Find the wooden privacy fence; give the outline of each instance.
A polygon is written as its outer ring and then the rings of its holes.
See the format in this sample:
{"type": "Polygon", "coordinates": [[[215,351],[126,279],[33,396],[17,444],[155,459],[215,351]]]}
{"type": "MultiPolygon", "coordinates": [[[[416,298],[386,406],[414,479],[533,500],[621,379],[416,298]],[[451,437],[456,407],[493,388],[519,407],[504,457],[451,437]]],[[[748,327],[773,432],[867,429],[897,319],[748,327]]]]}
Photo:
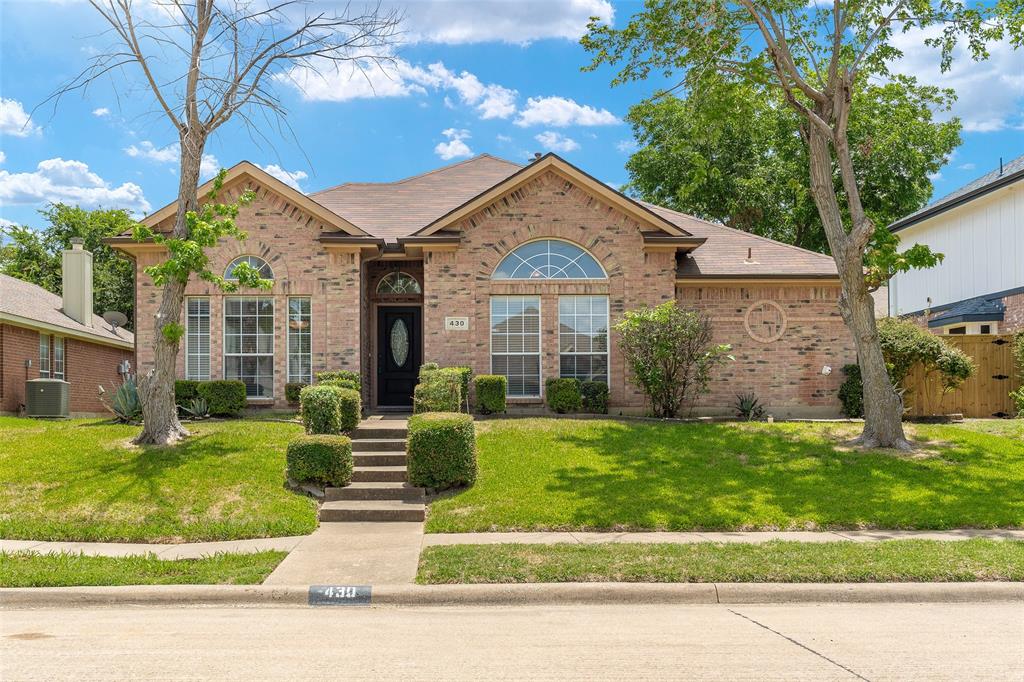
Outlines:
{"type": "Polygon", "coordinates": [[[904,399],[910,416],[922,416],[961,413],[966,417],[984,418],[1014,416],[1014,407],[1008,394],[1021,386],[1019,370],[1015,365],[1011,350],[1013,335],[948,335],[941,338],[962,350],[975,361],[976,367],[975,373],[957,389],[944,393],[940,374],[936,371],[926,376],[922,368],[917,366],[909,375],[903,384],[907,390],[904,399]]]}

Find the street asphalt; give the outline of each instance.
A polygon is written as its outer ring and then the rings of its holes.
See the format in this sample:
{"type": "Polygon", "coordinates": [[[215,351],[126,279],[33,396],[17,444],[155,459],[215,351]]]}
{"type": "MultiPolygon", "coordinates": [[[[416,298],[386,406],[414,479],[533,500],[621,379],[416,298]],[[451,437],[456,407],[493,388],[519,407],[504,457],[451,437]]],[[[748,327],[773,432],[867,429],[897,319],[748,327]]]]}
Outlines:
{"type": "Polygon", "coordinates": [[[428,607],[125,608],[8,610],[0,611],[0,678],[5,680],[58,679],[556,679],[792,679],[1024,680],[1024,606],[1018,602],[978,604],[632,605],[606,606],[428,607]]]}

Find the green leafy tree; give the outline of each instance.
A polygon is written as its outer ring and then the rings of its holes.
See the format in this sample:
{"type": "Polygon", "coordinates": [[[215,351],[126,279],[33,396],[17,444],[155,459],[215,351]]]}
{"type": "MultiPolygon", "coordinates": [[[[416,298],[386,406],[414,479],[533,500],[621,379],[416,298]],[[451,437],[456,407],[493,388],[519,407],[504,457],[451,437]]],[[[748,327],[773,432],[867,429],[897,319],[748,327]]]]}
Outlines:
{"type": "Polygon", "coordinates": [[[939,258],[924,246],[897,255],[895,240],[881,239],[865,198],[863,173],[859,171],[851,134],[861,103],[855,95],[870,78],[890,78],[889,65],[903,56],[893,39],[896,33],[938,26],[939,32],[921,40],[941,51],[941,67],[949,68],[954,49],[961,38],[974,58],[987,57],[986,43],[1005,36],[1006,15],[1016,16],[1018,1],[1013,1],[1001,20],[980,5],[953,0],[837,0],[833,3],[808,3],[804,0],[739,0],[727,3],[686,0],[648,0],[621,30],[593,20],[582,42],[594,55],[590,70],[604,64],[622,65],[613,83],[645,79],[652,72],[680,76],[679,86],[698,99],[727,79],[772,90],[796,116],[797,126],[790,131],[806,146],[810,191],[841,280],[840,310],[855,343],[865,392],[865,425],[858,442],[864,446],[911,449],[902,428],[902,399],[890,382],[879,342],[870,288],[896,272],[935,265],[939,258]]]}
{"type": "Polygon", "coordinates": [[[89,210],[56,202],[39,212],[47,223],[39,229],[18,225],[0,228],[6,243],[0,247],[0,272],[38,285],[58,295],[62,292],[62,252],[71,247],[70,240],[75,237],[84,239],[84,248],[93,253],[94,310],[98,313],[114,310],[124,313],[128,318],[127,329],[134,329],[134,267],[131,260],[121,257],[101,240],[132,230],[135,224],[128,211],[121,209],[105,209],[89,210]]]}
{"type": "MultiPolygon", "coordinates": [[[[809,187],[807,147],[794,131],[800,128],[799,116],[786,105],[774,90],[731,79],[715,81],[699,96],[657,98],[634,105],[627,117],[640,148],[626,164],[631,179],[627,189],[646,200],[742,230],[827,254],[828,242],[809,187]]],[[[849,131],[852,156],[862,188],[864,208],[879,230],[924,205],[934,191],[928,175],[938,171],[961,140],[959,119],[936,121],[934,116],[949,109],[954,97],[953,92],[917,84],[913,78],[897,77],[885,84],[861,84],[855,92],[849,131]]],[[[833,180],[838,194],[843,196],[842,179],[836,171],[833,180]]]]}
{"type": "Polygon", "coordinates": [[[726,344],[714,344],[712,325],[708,317],[698,312],[679,308],[676,301],[669,301],[652,308],[645,307],[632,311],[627,311],[624,318],[613,327],[619,334],[619,343],[636,383],[651,401],[653,411],[656,416],[670,418],[690,413],[698,397],[706,392],[714,368],[734,358],[728,354],[732,347],[726,344]]]}

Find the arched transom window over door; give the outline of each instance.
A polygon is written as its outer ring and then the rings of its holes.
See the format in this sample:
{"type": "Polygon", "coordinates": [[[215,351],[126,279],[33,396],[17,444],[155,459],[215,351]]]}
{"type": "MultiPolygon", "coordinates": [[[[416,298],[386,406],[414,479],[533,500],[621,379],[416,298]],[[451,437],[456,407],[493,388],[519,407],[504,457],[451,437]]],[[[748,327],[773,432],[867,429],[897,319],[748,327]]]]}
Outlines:
{"type": "Polygon", "coordinates": [[[409,274],[399,271],[388,273],[388,274],[381,278],[376,287],[376,293],[382,295],[414,295],[422,293],[420,285],[416,278],[409,274]]]}
{"type": "Polygon", "coordinates": [[[503,258],[492,275],[492,279],[499,280],[579,279],[606,279],[607,275],[598,261],[584,249],[570,242],[552,239],[543,239],[525,243],[512,251],[503,258]]]}

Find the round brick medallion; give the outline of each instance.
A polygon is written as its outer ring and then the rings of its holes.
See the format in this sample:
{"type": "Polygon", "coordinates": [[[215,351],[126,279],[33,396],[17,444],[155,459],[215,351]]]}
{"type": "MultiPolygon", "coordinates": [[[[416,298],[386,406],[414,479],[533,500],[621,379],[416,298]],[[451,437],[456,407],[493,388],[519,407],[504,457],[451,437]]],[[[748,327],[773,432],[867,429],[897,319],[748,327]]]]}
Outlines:
{"type": "Polygon", "coordinates": [[[744,318],[744,326],[749,336],[756,341],[766,343],[777,341],[784,333],[787,323],[786,313],[780,305],[771,300],[762,300],[754,303],[747,309],[744,318]]]}

